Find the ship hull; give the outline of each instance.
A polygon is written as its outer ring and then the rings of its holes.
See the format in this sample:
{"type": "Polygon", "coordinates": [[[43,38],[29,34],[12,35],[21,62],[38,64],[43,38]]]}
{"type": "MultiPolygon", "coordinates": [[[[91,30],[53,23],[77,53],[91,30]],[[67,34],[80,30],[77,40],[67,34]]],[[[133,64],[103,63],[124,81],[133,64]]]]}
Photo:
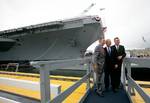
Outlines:
{"type": "Polygon", "coordinates": [[[26,61],[39,60],[51,60],[64,59],[68,59],[82,57],[84,53],[88,47],[89,46],[98,39],[104,37],[102,30],[102,26],[100,22],[100,21],[93,20],[93,17],[88,18],[83,18],[67,21],[62,21],[64,22],[62,26],[58,28],[59,27],[55,28],[51,26],[50,28],[39,31],[39,28],[26,32],[22,32],[18,34],[16,36],[14,32],[13,35],[9,36],[10,39],[16,40],[16,44],[13,46],[8,50],[4,52],[0,52],[0,61],[21,61],[28,60],[26,61]]]}

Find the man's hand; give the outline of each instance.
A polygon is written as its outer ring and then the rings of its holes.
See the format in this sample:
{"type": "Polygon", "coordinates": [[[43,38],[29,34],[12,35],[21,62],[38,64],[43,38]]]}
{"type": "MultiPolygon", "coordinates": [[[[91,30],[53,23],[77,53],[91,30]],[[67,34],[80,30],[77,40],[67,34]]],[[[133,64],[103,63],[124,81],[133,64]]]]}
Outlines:
{"type": "Polygon", "coordinates": [[[119,61],[120,60],[122,59],[122,56],[119,56],[117,57],[119,61]]]}
{"type": "Polygon", "coordinates": [[[98,67],[97,64],[93,64],[94,73],[95,72],[96,72],[98,67]]]}
{"type": "Polygon", "coordinates": [[[119,67],[117,66],[119,65],[115,64],[115,69],[119,67]]]}

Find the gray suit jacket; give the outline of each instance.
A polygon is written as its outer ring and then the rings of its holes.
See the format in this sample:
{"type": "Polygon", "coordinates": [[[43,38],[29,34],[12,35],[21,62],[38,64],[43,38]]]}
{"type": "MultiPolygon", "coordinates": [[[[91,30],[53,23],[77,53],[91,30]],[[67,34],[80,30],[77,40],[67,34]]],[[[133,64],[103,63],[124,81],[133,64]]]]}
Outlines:
{"type": "Polygon", "coordinates": [[[104,64],[105,60],[105,52],[103,46],[99,44],[100,45],[96,46],[94,53],[94,63],[103,64],[104,64]]]}

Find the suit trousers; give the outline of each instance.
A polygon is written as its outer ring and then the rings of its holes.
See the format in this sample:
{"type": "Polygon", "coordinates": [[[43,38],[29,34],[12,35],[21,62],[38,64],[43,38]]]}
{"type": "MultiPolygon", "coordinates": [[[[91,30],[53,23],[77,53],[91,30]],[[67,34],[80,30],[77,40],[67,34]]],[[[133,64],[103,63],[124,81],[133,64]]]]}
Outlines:
{"type": "Polygon", "coordinates": [[[119,67],[111,71],[111,79],[112,89],[115,89],[119,88],[120,84],[121,79],[120,81],[121,75],[121,66],[119,66],[119,67]]]}
{"type": "Polygon", "coordinates": [[[96,77],[96,88],[98,91],[98,92],[102,93],[104,89],[104,74],[103,70],[104,72],[103,68],[103,64],[97,64],[98,66],[96,73],[95,71],[96,77]]]}
{"type": "Polygon", "coordinates": [[[109,70],[105,70],[104,82],[105,84],[105,89],[108,89],[110,85],[110,71],[109,70]]]}

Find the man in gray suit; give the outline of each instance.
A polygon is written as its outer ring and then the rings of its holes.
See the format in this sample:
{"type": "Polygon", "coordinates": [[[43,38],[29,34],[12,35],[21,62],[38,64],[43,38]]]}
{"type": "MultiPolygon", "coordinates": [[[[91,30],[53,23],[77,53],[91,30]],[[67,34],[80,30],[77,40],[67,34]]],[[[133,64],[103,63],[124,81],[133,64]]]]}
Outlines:
{"type": "Polygon", "coordinates": [[[105,44],[105,40],[103,39],[99,39],[99,44],[100,45],[96,46],[94,53],[94,64],[93,65],[94,71],[96,75],[96,92],[99,96],[103,97],[104,96],[103,91],[103,83],[104,85],[103,80],[103,74],[104,70],[103,69],[105,68],[103,68],[105,60],[105,52],[103,46],[105,44]]]}

